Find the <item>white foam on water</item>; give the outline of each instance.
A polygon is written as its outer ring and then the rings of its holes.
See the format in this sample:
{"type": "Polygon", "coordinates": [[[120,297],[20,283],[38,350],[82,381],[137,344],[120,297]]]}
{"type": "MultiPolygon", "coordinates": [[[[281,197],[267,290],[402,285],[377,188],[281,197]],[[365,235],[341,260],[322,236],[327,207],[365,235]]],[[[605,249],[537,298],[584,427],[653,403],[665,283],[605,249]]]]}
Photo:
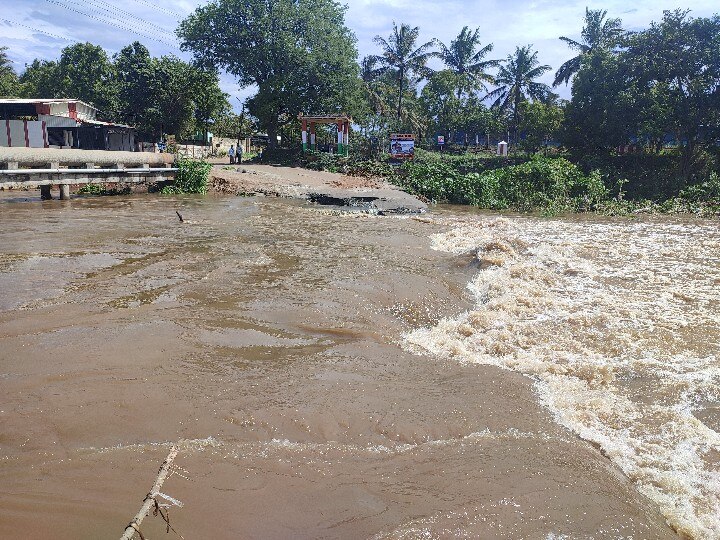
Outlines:
{"type": "Polygon", "coordinates": [[[404,337],[408,347],[464,362],[495,365],[533,377],[541,401],[553,412],[558,422],[600,446],[646,496],[657,502],[668,523],[681,534],[695,538],[720,538],[720,434],[695,416],[705,405],[720,405],[720,229],[712,222],[586,222],[516,218],[447,218],[450,231],[432,237],[433,248],[455,254],[476,253],[481,268],[468,287],[477,302],[473,310],[441,321],[434,327],[415,330],[404,337]]]}
{"type": "Polygon", "coordinates": [[[124,451],[142,452],[159,448],[164,448],[168,450],[174,446],[181,452],[200,452],[210,448],[219,448],[223,446],[223,442],[210,436],[202,439],[182,439],[176,442],[166,441],[152,441],[143,443],[129,444],[121,444],[105,447],[87,447],[78,449],[78,452],[83,453],[101,454],[113,452],[124,451]]]}

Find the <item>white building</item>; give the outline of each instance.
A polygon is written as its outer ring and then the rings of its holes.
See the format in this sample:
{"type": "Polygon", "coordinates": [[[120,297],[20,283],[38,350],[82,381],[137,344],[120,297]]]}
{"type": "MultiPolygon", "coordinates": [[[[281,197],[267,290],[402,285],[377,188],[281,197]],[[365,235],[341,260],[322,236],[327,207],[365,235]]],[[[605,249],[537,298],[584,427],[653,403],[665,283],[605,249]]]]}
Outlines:
{"type": "Polygon", "coordinates": [[[129,126],[104,122],[97,120],[98,110],[90,104],[75,99],[0,99],[0,147],[65,148],[135,151],[135,133],[133,128],[129,126]]]}

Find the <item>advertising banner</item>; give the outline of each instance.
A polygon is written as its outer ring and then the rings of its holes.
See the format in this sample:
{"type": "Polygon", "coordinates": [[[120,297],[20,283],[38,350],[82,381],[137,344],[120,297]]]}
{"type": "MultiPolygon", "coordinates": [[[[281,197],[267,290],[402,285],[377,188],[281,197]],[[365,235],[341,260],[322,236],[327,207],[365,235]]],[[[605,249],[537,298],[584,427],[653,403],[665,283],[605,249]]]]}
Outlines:
{"type": "Polygon", "coordinates": [[[390,153],[393,159],[413,159],[414,157],[415,136],[412,134],[399,134],[395,133],[390,135],[390,153]]]}

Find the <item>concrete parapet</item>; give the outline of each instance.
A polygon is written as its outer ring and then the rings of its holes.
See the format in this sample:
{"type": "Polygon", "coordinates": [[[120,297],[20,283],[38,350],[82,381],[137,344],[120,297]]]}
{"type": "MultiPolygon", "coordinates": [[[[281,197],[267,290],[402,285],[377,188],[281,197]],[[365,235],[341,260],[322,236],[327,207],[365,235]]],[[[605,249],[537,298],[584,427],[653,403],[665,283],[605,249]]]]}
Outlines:
{"type": "Polygon", "coordinates": [[[164,166],[174,162],[174,155],[165,153],[131,152],[92,150],[60,149],[27,148],[19,147],[0,147],[0,167],[5,169],[20,168],[47,167],[50,163],[71,166],[85,167],[90,163],[97,167],[115,167],[119,162],[127,167],[148,165],[152,167],[164,166]]]}

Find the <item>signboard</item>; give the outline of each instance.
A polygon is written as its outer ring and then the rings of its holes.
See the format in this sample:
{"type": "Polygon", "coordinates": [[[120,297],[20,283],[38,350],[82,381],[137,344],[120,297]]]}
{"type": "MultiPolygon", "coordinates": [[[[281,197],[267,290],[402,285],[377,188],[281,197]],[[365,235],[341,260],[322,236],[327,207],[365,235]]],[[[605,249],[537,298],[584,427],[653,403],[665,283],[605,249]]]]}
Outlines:
{"type": "Polygon", "coordinates": [[[414,157],[415,136],[412,134],[400,134],[394,133],[390,135],[390,153],[393,159],[413,159],[414,157]]]}
{"type": "Polygon", "coordinates": [[[445,137],[441,135],[440,135],[438,136],[437,137],[437,144],[441,146],[445,144],[445,137]]]}

